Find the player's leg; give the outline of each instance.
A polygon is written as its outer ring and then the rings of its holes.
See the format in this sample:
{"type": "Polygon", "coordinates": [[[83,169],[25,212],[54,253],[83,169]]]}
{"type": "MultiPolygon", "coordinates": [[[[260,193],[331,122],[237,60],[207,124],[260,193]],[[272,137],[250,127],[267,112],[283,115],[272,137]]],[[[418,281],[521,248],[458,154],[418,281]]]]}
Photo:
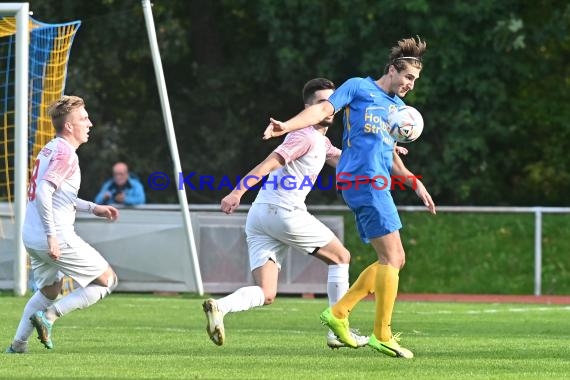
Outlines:
{"type": "MultiPolygon", "coordinates": [[[[60,293],[61,289],[63,275],[54,264],[53,260],[47,255],[47,252],[39,251],[27,248],[30,258],[35,284],[38,289],[27,302],[13,340],[7,352],[27,352],[28,339],[34,329],[31,319],[33,315],[39,311],[43,311],[53,303],[60,293]]],[[[47,348],[52,348],[52,344],[47,338],[45,333],[42,340],[42,336],[38,337],[47,348]]]]}
{"type": "Polygon", "coordinates": [[[226,314],[236,312],[245,311],[257,307],[270,304],[274,301],[276,295],[278,274],[278,265],[272,260],[268,260],[265,264],[252,271],[256,285],[243,287],[224,297],[217,299],[207,299],[203,304],[203,309],[206,315],[207,323],[206,330],[211,340],[217,345],[223,345],[225,341],[225,329],[223,319],[226,314]]]}
{"type": "Polygon", "coordinates": [[[36,282],[39,288],[28,301],[25,306],[13,340],[6,352],[11,353],[22,353],[27,352],[28,346],[28,340],[34,329],[30,319],[36,312],[44,310],[52,304],[58,296],[61,290],[62,282],[61,280],[63,276],[56,268],[46,263],[41,262],[31,256],[32,268],[36,282]],[[51,285],[43,285],[48,282],[51,285]]]}
{"type": "Polygon", "coordinates": [[[215,301],[217,302],[218,308],[224,315],[228,313],[244,311],[257,307],[272,304],[276,296],[278,275],[279,270],[277,265],[274,261],[270,259],[263,265],[253,270],[252,274],[256,285],[243,287],[235,291],[231,294],[215,301]]]}
{"type": "MultiPolygon", "coordinates": [[[[327,292],[329,303],[329,308],[323,314],[326,326],[331,325],[335,328],[341,327],[340,334],[345,334],[348,327],[348,322],[340,321],[336,323],[328,316],[331,307],[339,301],[345,294],[349,286],[349,271],[350,253],[334,235],[332,241],[324,246],[316,250],[313,255],[328,264],[327,292]]],[[[354,347],[354,341],[357,347],[365,346],[368,342],[368,337],[359,335],[354,331],[349,330],[348,335],[343,335],[343,339],[339,339],[337,335],[330,327],[327,336],[327,345],[331,348],[354,347]],[[348,344],[343,342],[348,340],[348,344]]]]}
{"type": "Polygon", "coordinates": [[[48,308],[45,313],[46,318],[53,323],[59,318],[75,310],[89,307],[112,293],[118,284],[118,280],[116,275],[111,266],[107,266],[104,272],[85,287],[80,287],[63,297],[48,308]]]}
{"type": "MultiPolygon", "coordinates": [[[[365,242],[371,242],[377,254],[379,264],[376,270],[375,292],[376,296],[376,313],[374,333],[370,337],[369,345],[378,350],[390,356],[414,357],[410,351],[400,347],[393,336],[390,327],[393,309],[397,294],[399,269],[404,265],[405,259],[404,250],[400,239],[399,230],[402,226],[395,204],[390,193],[386,191],[377,191],[371,186],[351,189],[342,192],[343,199],[354,213],[360,237],[365,242]]],[[[371,267],[370,271],[363,280],[363,290],[368,286],[373,271],[371,267]]]]}
{"type": "MultiPolygon", "coordinates": [[[[350,313],[358,302],[375,291],[376,275],[377,263],[374,263],[363,270],[357,279],[342,298],[331,308],[331,312],[334,317],[340,319],[344,319],[348,318],[350,313]]],[[[367,241],[365,227],[356,216],[355,220],[357,229],[362,240],[367,241]]],[[[343,192],[343,196],[348,197],[348,195],[343,192]]]]}
{"type": "MultiPolygon", "coordinates": [[[[299,251],[315,256],[325,262],[328,266],[327,292],[329,297],[329,304],[333,304],[344,295],[349,285],[349,278],[348,271],[350,259],[350,254],[330,229],[314,216],[305,210],[294,209],[296,210],[278,209],[280,224],[273,228],[274,237],[299,251]]],[[[354,347],[366,345],[368,337],[362,337],[351,332],[348,325],[348,320],[339,321],[328,318],[321,318],[322,322],[330,328],[327,334],[327,345],[332,348],[349,346],[354,347]]],[[[328,315],[331,309],[327,309],[324,314],[328,315]]]]}
{"type": "Polygon", "coordinates": [[[341,319],[348,318],[350,313],[358,302],[367,296],[375,292],[376,277],[379,263],[375,262],[363,270],[357,279],[348,290],[344,296],[332,307],[332,312],[335,317],[341,319]]]}
{"type": "Polygon", "coordinates": [[[315,249],[313,255],[328,265],[327,290],[328,298],[330,306],[334,305],[346,292],[349,286],[349,273],[350,253],[343,245],[337,237],[334,237],[329,243],[322,247],[315,249]]]}
{"type": "Polygon", "coordinates": [[[404,266],[405,259],[405,255],[398,230],[381,237],[372,239],[371,242],[378,255],[379,263],[377,271],[376,282],[376,313],[374,327],[374,331],[370,338],[369,345],[375,349],[389,356],[397,357],[412,358],[414,353],[400,346],[392,334],[391,327],[391,322],[394,305],[396,300],[399,280],[399,269],[404,266]]]}
{"type": "Polygon", "coordinates": [[[279,223],[273,230],[273,237],[293,248],[297,250],[313,256],[328,264],[327,292],[329,300],[329,305],[336,303],[346,292],[349,286],[349,273],[350,253],[328,227],[311,214],[304,210],[294,209],[296,210],[278,209],[279,223]]]}
{"type": "Polygon", "coordinates": [[[225,340],[225,330],[223,322],[224,316],[229,313],[243,311],[272,303],[276,295],[278,274],[280,267],[278,255],[287,248],[284,244],[268,235],[265,228],[276,215],[268,210],[267,205],[260,205],[254,204],[250,209],[246,222],[246,231],[250,266],[255,283],[255,285],[243,287],[224,297],[217,299],[208,299],[203,304],[203,308],[207,321],[206,331],[213,342],[218,345],[222,345],[225,340]]]}
{"type": "Polygon", "coordinates": [[[118,282],[116,274],[105,259],[92,247],[77,237],[73,246],[67,243],[63,243],[61,249],[61,257],[53,263],[59,270],[69,276],[80,285],[78,289],[59,299],[43,311],[38,311],[32,316],[31,321],[37,331],[41,341],[49,348],[53,347],[51,340],[51,332],[53,324],[58,318],[75,310],[88,307],[110,294],[116,287],[118,282]]]}

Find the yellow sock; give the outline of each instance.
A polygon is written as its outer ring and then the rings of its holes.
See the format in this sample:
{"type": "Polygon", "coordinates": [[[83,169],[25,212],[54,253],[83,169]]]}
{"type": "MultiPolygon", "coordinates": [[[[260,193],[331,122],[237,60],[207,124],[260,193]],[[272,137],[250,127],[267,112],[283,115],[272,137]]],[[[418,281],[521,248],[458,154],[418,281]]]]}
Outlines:
{"type": "Polygon", "coordinates": [[[376,280],[379,263],[375,262],[363,270],[357,279],[347,292],[332,308],[332,312],[335,317],[343,319],[347,318],[353,307],[361,300],[370,294],[374,293],[375,289],[376,280]]]}
{"type": "Polygon", "coordinates": [[[399,270],[393,266],[379,264],[377,272],[376,285],[375,283],[376,297],[376,315],[374,325],[374,336],[381,341],[387,341],[392,337],[391,326],[391,318],[397,294],[399,278],[398,274],[399,270]]]}

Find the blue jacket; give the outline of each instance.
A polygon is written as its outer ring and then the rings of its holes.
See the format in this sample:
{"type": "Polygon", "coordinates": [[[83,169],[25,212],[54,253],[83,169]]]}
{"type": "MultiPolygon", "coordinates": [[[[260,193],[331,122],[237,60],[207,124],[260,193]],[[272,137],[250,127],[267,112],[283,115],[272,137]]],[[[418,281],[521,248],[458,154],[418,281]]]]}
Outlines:
{"type": "Polygon", "coordinates": [[[123,192],[125,197],[123,204],[129,206],[143,204],[146,202],[144,188],[141,182],[137,179],[130,176],[126,184],[122,189],[117,186],[112,179],[107,180],[102,186],[94,201],[97,204],[107,205],[110,204],[118,204],[114,200],[116,194],[123,192]],[[111,197],[105,201],[105,193],[109,193],[111,197]]]}

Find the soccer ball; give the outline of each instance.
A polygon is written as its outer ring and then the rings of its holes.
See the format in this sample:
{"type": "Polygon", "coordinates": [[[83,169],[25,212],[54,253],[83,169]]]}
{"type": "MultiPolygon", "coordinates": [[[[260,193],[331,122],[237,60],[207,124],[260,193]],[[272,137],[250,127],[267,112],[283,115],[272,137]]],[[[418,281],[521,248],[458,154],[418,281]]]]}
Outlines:
{"type": "Polygon", "coordinates": [[[398,143],[409,143],[414,141],[422,134],[424,123],[421,114],[414,108],[410,106],[401,106],[395,111],[388,114],[388,121],[389,133],[398,143]]]}

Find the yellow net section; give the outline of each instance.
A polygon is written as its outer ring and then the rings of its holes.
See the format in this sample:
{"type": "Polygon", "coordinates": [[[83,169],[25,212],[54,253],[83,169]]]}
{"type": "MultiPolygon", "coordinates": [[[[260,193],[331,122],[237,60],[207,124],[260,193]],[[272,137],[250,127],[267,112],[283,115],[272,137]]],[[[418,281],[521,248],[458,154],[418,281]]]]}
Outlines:
{"type": "MultiPolygon", "coordinates": [[[[50,119],[47,115],[47,108],[51,103],[63,95],[67,73],[67,66],[73,40],[80,25],[79,21],[62,24],[46,24],[30,18],[29,73],[29,101],[28,162],[31,164],[43,145],[53,138],[54,134],[50,119]]],[[[15,47],[15,37],[16,27],[15,18],[11,17],[0,18],[0,87],[1,115],[0,123],[0,202],[13,203],[14,175],[14,137],[15,133],[14,116],[14,95],[19,90],[15,88],[15,70],[16,66],[15,47]]]]}

